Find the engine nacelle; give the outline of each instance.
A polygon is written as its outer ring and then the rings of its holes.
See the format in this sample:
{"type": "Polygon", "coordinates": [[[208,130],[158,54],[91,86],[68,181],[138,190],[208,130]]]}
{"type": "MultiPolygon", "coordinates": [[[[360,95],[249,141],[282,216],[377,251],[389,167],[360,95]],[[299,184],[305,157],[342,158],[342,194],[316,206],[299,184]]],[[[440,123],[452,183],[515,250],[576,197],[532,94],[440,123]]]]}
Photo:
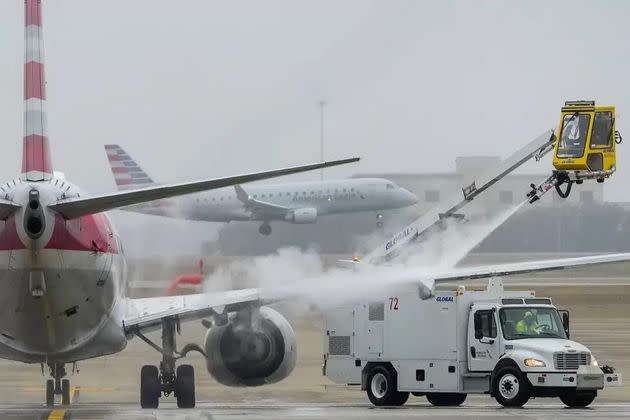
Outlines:
{"type": "Polygon", "coordinates": [[[207,356],[207,370],[221,384],[234,387],[241,386],[258,386],[277,382],[287,377],[293,370],[296,364],[297,348],[295,333],[288,321],[279,312],[267,307],[255,308],[251,316],[247,310],[232,315],[228,323],[223,326],[214,326],[209,329],[205,339],[205,349],[207,356]]]}
{"type": "Polygon", "coordinates": [[[315,223],[317,219],[317,208],[302,208],[300,209],[296,209],[291,212],[286,218],[290,222],[298,224],[306,224],[315,223]]]}

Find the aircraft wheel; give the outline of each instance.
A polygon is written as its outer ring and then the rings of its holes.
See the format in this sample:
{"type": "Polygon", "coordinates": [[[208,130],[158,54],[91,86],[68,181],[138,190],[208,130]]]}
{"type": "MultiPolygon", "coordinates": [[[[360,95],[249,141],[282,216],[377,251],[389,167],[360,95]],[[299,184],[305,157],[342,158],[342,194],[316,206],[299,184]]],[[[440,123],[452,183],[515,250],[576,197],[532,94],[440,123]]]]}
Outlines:
{"type": "Polygon", "coordinates": [[[265,236],[267,236],[271,234],[272,233],[272,229],[271,225],[267,223],[263,223],[259,228],[259,233],[265,236]]]}
{"type": "Polygon", "coordinates": [[[176,376],[176,381],[175,394],[177,401],[178,408],[195,408],[195,394],[194,371],[193,367],[190,365],[182,365],[177,367],[176,376]]]}
{"type": "Polygon", "coordinates": [[[158,369],[156,366],[146,365],[141,368],[141,385],[140,400],[142,408],[158,408],[159,403],[159,399],[161,392],[161,388],[158,369]]]}
{"type": "Polygon", "coordinates": [[[50,379],[46,381],[46,403],[47,407],[53,407],[54,405],[54,380],[50,379]]]}
{"type": "Polygon", "coordinates": [[[62,382],[62,405],[70,405],[70,381],[67,379],[63,379],[62,382]]]}

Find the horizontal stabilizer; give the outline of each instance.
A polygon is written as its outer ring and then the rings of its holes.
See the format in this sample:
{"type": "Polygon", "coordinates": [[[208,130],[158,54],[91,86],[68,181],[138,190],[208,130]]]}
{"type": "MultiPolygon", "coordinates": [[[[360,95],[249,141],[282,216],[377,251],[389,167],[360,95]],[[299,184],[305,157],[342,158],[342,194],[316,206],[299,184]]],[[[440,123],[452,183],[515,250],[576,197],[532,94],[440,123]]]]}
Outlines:
{"type": "Polygon", "coordinates": [[[12,202],[4,200],[0,200],[0,220],[5,220],[10,216],[16,211],[21,208],[21,206],[12,202]]]}
{"type": "Polygon", "coordinates": [[[62,215],[67,219],[75,218],[90,214],[102,212],[140,203],[221,188],[240,184],[324,168],[342,165],[359,161],[359,157],[346,159],[274,170],[192,182],[168,185],[164,185],[97,196],[85,198],[74,198],[62,200],[47,207],[52,210],[62,215]]]}

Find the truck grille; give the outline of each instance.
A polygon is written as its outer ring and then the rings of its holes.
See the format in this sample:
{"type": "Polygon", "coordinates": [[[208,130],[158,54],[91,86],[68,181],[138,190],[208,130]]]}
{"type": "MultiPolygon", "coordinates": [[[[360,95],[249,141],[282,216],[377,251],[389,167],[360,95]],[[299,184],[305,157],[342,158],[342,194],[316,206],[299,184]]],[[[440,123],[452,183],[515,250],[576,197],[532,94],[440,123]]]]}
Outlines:
{"type": "Polygon", "coordinates": [[[582,365],[590,365],[591,361],[591,357],[590,353],[583,352],[579,353],[554,353],[554,361],[555,369],[560,370],[576,370],[582,365]]]}

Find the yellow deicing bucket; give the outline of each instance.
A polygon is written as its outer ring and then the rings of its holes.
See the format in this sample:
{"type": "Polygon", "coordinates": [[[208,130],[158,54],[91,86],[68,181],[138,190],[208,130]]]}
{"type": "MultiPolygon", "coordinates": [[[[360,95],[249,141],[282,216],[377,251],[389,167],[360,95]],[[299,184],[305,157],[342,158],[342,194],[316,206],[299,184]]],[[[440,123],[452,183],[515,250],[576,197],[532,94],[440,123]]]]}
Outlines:
{"type": "Polygon", "coordinates": [[[606,106],[596,107],[594,101],[567,101],[561,111],[561,116],[556,140],[553,164],[557,171],[564,172],[567,178],[580,183],[584,179],[595,179],[601,183],[616,170],[616,145],[622,141],[621,137],[615,128],[615,106],[606,106]]]}

